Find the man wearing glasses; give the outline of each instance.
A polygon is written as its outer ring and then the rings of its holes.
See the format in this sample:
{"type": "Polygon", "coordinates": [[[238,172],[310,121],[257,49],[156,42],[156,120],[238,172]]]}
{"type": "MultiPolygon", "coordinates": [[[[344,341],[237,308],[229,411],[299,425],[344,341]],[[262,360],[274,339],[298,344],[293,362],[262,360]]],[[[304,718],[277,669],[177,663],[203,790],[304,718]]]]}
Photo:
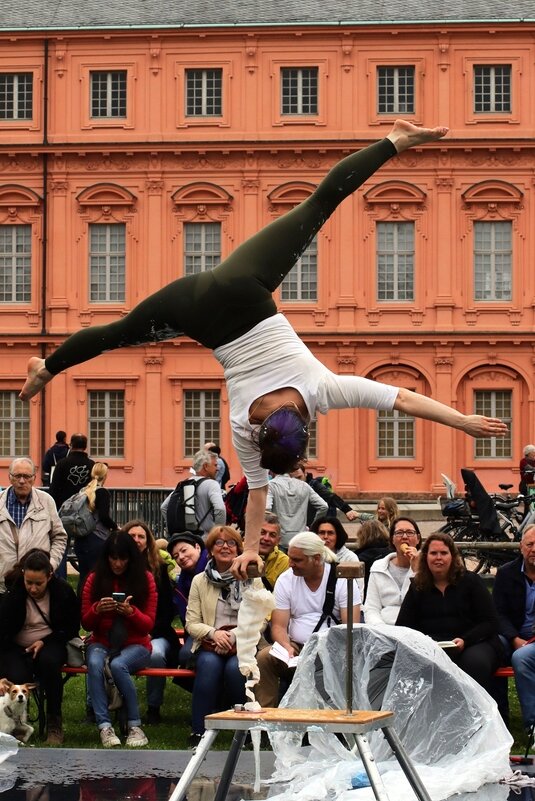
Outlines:
{"type": "Polygon", "coordinates": [[[0,594],[5,592],[5,575],[31,549],[40,548],[49,555],[53,568],[56,569],[60,563],[67,544],[67,536],[57,512],[54,501],[49,494],[34,488],[36,469],[32,460],[26,457],[14,459],[9,468],[10,487],[0,493],[0,594]]]}

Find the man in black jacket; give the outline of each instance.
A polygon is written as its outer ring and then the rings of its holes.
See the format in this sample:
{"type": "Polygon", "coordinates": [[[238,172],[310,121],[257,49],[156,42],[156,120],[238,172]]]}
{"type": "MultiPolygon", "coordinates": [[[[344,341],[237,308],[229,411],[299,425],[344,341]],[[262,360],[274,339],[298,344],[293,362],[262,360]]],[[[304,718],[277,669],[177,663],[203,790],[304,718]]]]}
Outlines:
{"type": "Polygon", "coordinates": [[[48,487],[51,481],[53,473],[58,462],[69,454],[69,446],[66,441],[67,433],[62,430],[56,431],[56,442],[47,450],[43,459],[42,468],[42,480],[43,486],[48,487]]]}
{"type": "Polygon", "coordinates": [[[56,466],[50,488],[50,493],[54,499],[58,510],[65,500],[76,493],[89,483],[94,461],[87,456],[87,437],[83,434],[72,434],[70,441],[70,454],[59,461],[56,466]]]}
{"type": "Polygon", "coordinates": [[[493,595],[498,614],[502,640],[506,640],[508,645],[525,727],[530,731],[535,723],[535,642],[530,641],[534,639],[535,615],[535,526],[530,526],[524,531],[520,545],[521,556],[498,569],[493,590],[493,595]]]}
{"type": "MultiPolygon", "coordinates": [[[[66,499],[72,496],[89,483],[94,461],[87,456],[87,437],[83,434],[72,434],[70,441],[70,450],[68,456],[58,461],[54,470],[49,492],[56,504],[58,511],[66,499]]],[[[65,579],[67,575],[66,554],[56,572],[58,576],[65,579]]]]}

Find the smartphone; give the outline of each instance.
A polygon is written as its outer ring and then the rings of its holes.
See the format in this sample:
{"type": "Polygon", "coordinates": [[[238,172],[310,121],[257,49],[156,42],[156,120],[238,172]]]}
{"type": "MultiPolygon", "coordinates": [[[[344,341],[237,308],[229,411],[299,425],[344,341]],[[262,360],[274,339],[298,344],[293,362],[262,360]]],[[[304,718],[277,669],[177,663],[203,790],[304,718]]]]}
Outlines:
{"type": "Polygon", "coordinates": [[[126,598],[126,593],[122,592],[113,592],[112,595],[113,600],[119,603],[125,602],[126,598]]]}

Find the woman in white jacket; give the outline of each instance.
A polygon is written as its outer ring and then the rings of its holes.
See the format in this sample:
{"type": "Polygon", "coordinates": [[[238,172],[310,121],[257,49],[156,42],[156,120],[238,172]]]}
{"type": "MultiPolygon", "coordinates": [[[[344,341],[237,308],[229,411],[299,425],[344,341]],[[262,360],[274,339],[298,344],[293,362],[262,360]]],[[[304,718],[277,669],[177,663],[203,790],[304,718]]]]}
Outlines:
{"type": "Polygon", "coordinates": [[[364,609],[364,622],[369,625],[374,625],[383,623],[395,625],[401,604],[410,584],[410,580],[414,576],[421,544],[421,534],[417,524],[412,518],[399,516],[392,522],[390,529],[390,543],[395,550],[383,558],[375,561],[371,566],[364,609]]]}

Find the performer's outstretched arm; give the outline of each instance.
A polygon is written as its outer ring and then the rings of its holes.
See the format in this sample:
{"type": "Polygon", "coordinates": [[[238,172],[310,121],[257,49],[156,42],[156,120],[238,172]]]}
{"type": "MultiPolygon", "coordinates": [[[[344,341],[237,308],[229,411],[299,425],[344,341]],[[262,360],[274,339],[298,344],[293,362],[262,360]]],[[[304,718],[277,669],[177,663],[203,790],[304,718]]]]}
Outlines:
{"type": "Polygon", "coordinates": [[[460,430],[474,437],[491,437],[495,436],[504,437],[508,430],[507,424],[498,419],[474,414],[466,415],[429,397],[411,391],[404,388],[400,388],[393,408],[412,416],[437,422],[460,430]]]}

